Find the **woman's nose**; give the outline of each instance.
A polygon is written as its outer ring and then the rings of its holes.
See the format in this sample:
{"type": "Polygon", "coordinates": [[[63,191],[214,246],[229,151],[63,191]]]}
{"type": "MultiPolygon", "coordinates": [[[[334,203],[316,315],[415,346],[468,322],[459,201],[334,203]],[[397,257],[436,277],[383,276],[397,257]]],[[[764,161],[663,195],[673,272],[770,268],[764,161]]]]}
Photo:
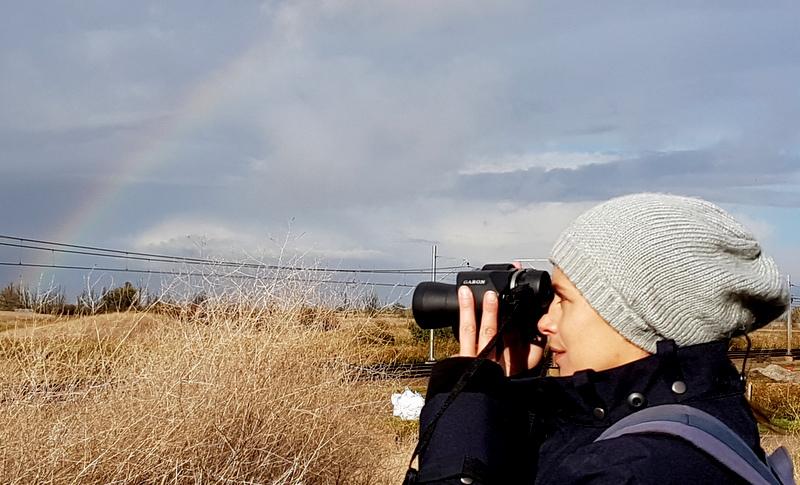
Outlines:
{"type": "Polygon", "coordinates": [[[543,315],[539,320],[537,324],[540,333],[544,335],[551,335],[555,333],[556,329],[556,310],[555,306],[557,302],[553,301],[548,308],[548,312],[543,315]]]}
{"type": "Polygon", "coordinates": [[[540,333],[544,335],[552,335],[554,331],[554,327],[553,323],[552,312],[548,311],[548,313],[544,314],[539,320],[537,326],[540,333]]]}

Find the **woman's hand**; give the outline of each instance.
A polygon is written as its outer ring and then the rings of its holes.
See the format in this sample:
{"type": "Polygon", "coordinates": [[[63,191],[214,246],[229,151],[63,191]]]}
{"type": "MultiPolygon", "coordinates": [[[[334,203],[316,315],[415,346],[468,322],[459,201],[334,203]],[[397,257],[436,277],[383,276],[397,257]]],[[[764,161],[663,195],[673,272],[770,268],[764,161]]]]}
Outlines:
{"type": "MultiPolygon", "coordinates": [[[[497,332],[498,322],[498,306],[497,294],[492,291],[486,292],[483,298],[483,307],[481,319],[480,331],[478,331],[477,324],[475,320],[475,305],[473,293],[468,286],[461,286],[458,290],[459,316],[459,330],[460,356],[475,357],[485,348],[497,332]]],[[[500,362],[496,355],[490,355],[486,358],[500,362]]]]}
{"type": "MultiPolygon", "coordinates": [[[[497,294],[490,290],[483,295],[483,306],[479,331],[475,318],[475,308],[474,297],[469,287],[463,286],[458,289],[459,315],[459,329],[460,349],[459,356],[476,357],[489,343],[496,334],[498,327],[498,312],[499,304],[497,294]]],[[[529,343],[522,338],[518,329],[507,328],[503,332],[503,352],[499,355],[495,352],[490,352],[487,358],[500,364],[508,377],[532,368],[539,364],[543,355],[543,347],[529,343]]],[[[531,326],[538,322],[530,322],[531,326]]]]}

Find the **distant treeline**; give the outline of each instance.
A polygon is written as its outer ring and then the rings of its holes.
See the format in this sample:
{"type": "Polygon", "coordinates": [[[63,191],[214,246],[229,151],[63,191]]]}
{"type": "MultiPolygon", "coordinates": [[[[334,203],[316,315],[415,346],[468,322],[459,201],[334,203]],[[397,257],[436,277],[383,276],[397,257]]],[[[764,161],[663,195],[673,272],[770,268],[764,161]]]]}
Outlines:
{"type": "MultiPolygon", "coordinates": [[[[89,315],[127,311],[147,311],[178,316],[195,315],[204,313],[209,305],[213,305],[217,311],[220,306],[229,307],[234,311],[241,311],[243,302],[225,303],[210,300],[206,293],[201,291],[182,301],[151,294],[128,281],[119,287],[103,288],[101,292],[85,291],[78,296],[75,303],[68,303],[62,287],[50,288],[44,291],[19,284],[10,283],[0,291],[0,311],[28,310],[38,313],[58,315],[89,315]]],[[[397,303],[385,306],[375,293],[368,293],[357,301],[327,309],[331,311],[354,311],[370,315],[381,313],[403,314],[410,317],[410,310],[397,303]]],[[[308,306],[307,312],[318,311],[315,306],[308,306]]]]}
{"type": "Polygon", "coordinates": [[[66,315],[94,314],[142,309],[148,303],[143,291],[126,281],[122,286],[114,288],[104,288],[100,294],[96,294],[85,291],[78,296],[75,304],[67,303],[67,299],[61,287],[50,288],[46,290],[34,290],[27,286],[19,284],[10,283],[0,291],[0,310],[9,311],[25,309],[40,313],[66,315]]]}

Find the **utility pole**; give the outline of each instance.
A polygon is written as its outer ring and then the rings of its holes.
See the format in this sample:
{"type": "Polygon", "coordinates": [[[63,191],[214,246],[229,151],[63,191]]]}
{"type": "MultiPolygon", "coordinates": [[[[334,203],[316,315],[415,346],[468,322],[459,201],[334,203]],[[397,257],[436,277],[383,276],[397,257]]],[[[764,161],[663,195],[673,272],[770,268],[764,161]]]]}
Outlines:
{"type": "Polygon", "coordinates": [[[790,275],[787,275],[787,286],[789,290],[789,298],[787,316],[787,356],[792,358],[791,348],[792,350],[792,323],[791,319],[792,309],[792,299],[791,290],[792,286],[791,279],[790,275]]]}
{"type": "MultiPolygon", "coordinates": [[[[429,329],[429,350],[428,363],[432,363],[436,361],[434,353],[434,329],[429,329]]],[[[436,280],[436,270],[437,250],[437,246],[435,243],[432,247],[432,262],[431,279],[434,283],[436,280]]]]}

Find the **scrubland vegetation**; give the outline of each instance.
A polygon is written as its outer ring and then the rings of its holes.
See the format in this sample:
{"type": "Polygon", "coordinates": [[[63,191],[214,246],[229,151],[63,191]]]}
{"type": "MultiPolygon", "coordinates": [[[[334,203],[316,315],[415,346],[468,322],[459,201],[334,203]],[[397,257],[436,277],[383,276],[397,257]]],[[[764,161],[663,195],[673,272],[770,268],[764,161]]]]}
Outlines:
{"type": "MultiPolygon", "coordinates": [[[[131,311],[117,312],[120,308],[108,303],[106,310],[80,316],[62,316],[0,311],[0,480],[4,483],[173,483],[204,482],[292,484],[371,484],[400,483],[416,438],[416,424],[392,419],[389,395],[415,383],[373,379],[358,369],[382,363],[423,361],[427,356],[427,333],[415,328],[409,315],[398,307],[385,312],[375,308],[335,309],[321,301],[314,288],[273,286],[231,286],[198,293],[194,287],[189,298],[155,300],[144,306],[138,297],[128,301],[131,311]]],[[[800,445],[794,434],[800,429],[800,393],[795,384],[775,383],[753,378],[753,402],[771,426],[763,428],[765,450],[788,443],[797,463],[800,445]]],[[[785,327],[776,326],[754,334],[754,348],[785,347],[785,327]]],[[[437,353],[440,357],[457,352],[455,340],[439,332],[437,353]]],[[[110,302],[133,296],[125,285],[110,302]]]]}
{"type": "Polygon", "coordinates": [[[390,351],[389,347],[412,347],[407,318],[361,311],[333,312],[299,288],[225,288],[190,304],[152,306],[150,310],[66,317],[0,311],[0,480],[4,483],[153,483],[224,482],[228,483],[381,484],[401,481],[416,434],[414,428],[393,421],[389,396],[407,383],[369,378],[358,371],[360,365],[390,360],[415,351],[390,351]]]}

